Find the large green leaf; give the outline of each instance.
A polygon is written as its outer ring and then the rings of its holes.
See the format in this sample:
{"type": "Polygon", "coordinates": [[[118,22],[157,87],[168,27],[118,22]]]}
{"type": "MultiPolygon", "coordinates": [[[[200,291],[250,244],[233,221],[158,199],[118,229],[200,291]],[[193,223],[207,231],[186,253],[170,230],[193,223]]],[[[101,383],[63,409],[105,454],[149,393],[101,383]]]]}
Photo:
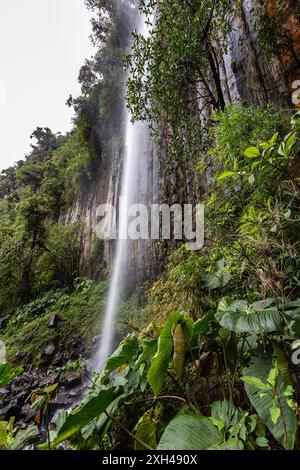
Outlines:
{"type": "Polygon", "coordinates": [[[171,358],[173,347],[173,340],[172,331],[174,324],[178,321],[181,316],[180,312],[175,312],[170,314],[165,325],[160,334],[158,342],[158,349],[156,354],[151,363],[151,365],[147,375],[149,383],[156,397],[160,391],[163,384],[164,378],[168,368],[168,364],[171,358]]]}
{"type": "Polygon", "coordinates": [[[239,333],[253,333],[264,332],[268,333],[281,330],[282,328],[283,322],[281,314],[275,306],[270,306],[271,299],[267,301],[262,301],[249,304],[245,301],[237,301],[228,305],[226,302],[222,301],[215,316],[220,325],[232,331],[239,333]]]}
{"type": "Polygon", "coordinates": [[[111,355],[106,364],[105,368],[105,372],[108,373],[124,365],[124,364],[128,365],[135,360],[137,355],[139,344],[137,337],[133,336],[129,336],[123,340],[120,345],[118,349],[111,355]]]}
{"type": "MultiPolygon", "coordinates": [[[[290,450],[294,448],[297,425],[295,414],[288,405],[286,399],[281,398],[279,403],[282,411],[276,425],[272,421],[270,411],[272,407],[272,398],[270,394],[262,397],[259,394],[261,390],[253,385],[246,382],[245,387],[248,396],[252,404],[256,411],[275,438],[283,447],[290,450]]],[[[272,367],[272,356],[264,354],[252,358],[251,366],[243,370],[243,375],[249,377],[254,377],[260,379],[263,383],[267,383],[270,371],[272,367]]]]}
{"type": "Polygon", "coordinates": [[[71,436],[80,430],[85,425],[105,411],[115,397],[116,392],[116,388],[106,389],[100,391],[97,396],[95,396],[90,399],[82,406],[74,412],[69,415],[60,430],[58,435],[53,443],[53,447],[55,447],[60,443],[66,440],[71,436]]]}
{"type": "Polygon", "coordinates": [[[207,450],[214,446],[220,444],[223,440],[222,434],[219,431],[211,422],[209,418],[201,416],[186,414],[188,415],[179,415],[172,420],[167,427],[158,445],[158,450],[207,450]]]}
{"type": "Polygon", "coordinates": [[[112,401],[109,405],[106,410],[107,414],[104,412],[100,414],[100,416],[95,419],[91,420],[88,424],[81,429],[82,438],[86,439],[90,438],[95,432],[99,432],[110,419],[108,416],[114,416],[118,410],[121,402],[130,395],[126,392],[125,392],[112,401]]]}

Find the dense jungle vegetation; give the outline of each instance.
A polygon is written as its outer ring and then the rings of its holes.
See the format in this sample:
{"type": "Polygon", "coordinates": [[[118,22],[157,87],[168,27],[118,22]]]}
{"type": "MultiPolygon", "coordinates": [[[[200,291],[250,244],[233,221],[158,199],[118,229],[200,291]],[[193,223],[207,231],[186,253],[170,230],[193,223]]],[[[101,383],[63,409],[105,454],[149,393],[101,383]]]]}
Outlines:
{"type": "MultiPolygon", "coordinates": [[[[32,441],[39,449],[89,449],[254,450],[299,449],[300,391],[299,383],[300,313],[299,209],[300,195],[300,111],[271,103],[259,106],[243,101],[226,104],[216,57],[226,50],[226,38],[231,29],[231,14],[243,8],[240,1],[182,0],[142,0],[139,6],[150,22],[155,8],[159,7],[158,17],[148,39],[134,32],[132,52],[128,54],[129,37],[134,23],[133,1],[123,0],[121,9],[111,0],[85,0],[94,13],[93,40],[100,46],[95,58],[85,64],[80,73],[82,96],[68,99],[76,112],[73,131],[67,135],[54,135],[48,128],[39,128],[32,134],[35,141],[29,156],[0,175],[0,338],[6,343],[9,363],[0,365],[0,390],[20,376],[29,362],[43,368],[42,350],[49,342],[58,341],[67,354],[77,350],[79,359],[57,369],[62,375],[68,367],[88,373],[91,384],[82,402],[71,412],[60,410],[54,426],[47,422],[49,401],[55,396],[60,383],[32,391],[31,406],[45,415],[47,434],[40,433],[35,422],[23,430],[14,425],[14,417],[0,422],[0,447],[19,450],[32,441]],[[124,80],[124,64],[130,73],[127,85],[127,102],[134,119],[148,120],[154,139],[158,137],[157,123],[163,121],[168,130],[167,173],[176,167],[192,169],[200,182],[211,175],[205,198],[205,247],[199,252],[188,251],[183,243],[166,253],[164,269],[152,285],[143,286],[122,306],[118,327],[123,339],[100,373],[90,373],[86,369],[84,344],[89,344],[98,332],[99,316],[105,304],[108,274],[99,257],[100,241],[95,238],[94,255],[88,264],[96,266],[98,282],[83,276],[81,262],[83,221],[62,226],[60,216],[77,194],[90,184],[96,169],[101,169],[101,155],[114,137],[114,129],[120,126],[124,80]],[[48,329],[52,315],[60,316],[60,329],[48,329]],[[196,106],[198,89],[202,89],[203,109],[196,106]],[[201,115],[207,109],[211,110],[202,122],[201,115]]],[[[259,39],[266,57],[289,54],[290,60],[284,63],[286,75],[298,60],[288,30],[281,24],[279,40],[275,29],[285,6],[277,1],[277,17],[263,15],[257,25],[259,39]]]]}

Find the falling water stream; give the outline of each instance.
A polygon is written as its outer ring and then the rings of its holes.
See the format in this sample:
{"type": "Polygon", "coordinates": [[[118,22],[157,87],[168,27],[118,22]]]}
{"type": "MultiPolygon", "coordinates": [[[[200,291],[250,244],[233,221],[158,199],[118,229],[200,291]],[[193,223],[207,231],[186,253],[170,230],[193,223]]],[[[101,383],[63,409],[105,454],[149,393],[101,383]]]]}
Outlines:
{"type": "MultiPolygon", "coordinates": [[[[95,360],[97,370],[101,368],[111,353],[113,348],[114,338],[114,325],[117,317],[119,304],[122,299],[122,293],[128,272],[128,267],[132,241],[127,239],[128,213],[128,209],[130,205],[140,202],[146,188],[142,186],[146,179],[145,174],[147,170],[147,155],[149,140],[148,124],[141,122],[131,123],[131,113],[127,111],[125,131],[125,146],[123,172],[122,176],[120,206],[119,211],[119,234],[117,240],[115,259],[109,291],[108,301],[103,322],[100,346],[97,352],[95,360]]],[[[140,23],[138,30],[145,38],[149,35],[149,27],[146,23],[145,18],[141,16],[140,23]]]]}

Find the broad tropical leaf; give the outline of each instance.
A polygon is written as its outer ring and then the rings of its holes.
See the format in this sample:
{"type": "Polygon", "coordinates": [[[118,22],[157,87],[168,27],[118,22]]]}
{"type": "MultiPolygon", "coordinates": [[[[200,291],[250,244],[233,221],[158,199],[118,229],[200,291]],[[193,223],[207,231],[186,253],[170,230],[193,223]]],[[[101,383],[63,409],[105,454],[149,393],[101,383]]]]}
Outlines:
{"type": "Polygon", "coordinates": [[[60,443],[66,440],[71,436],[80,430],[85,425],[105,411],[115,397],[116,392],[115,388],[105,390],[101,390],[98,395],[93,397],[82,406],[74,412],[69,415],[61,428],[57,437],[53,443],[53,447],[55,447],[60,443]]]}
{"type": "Polygon", "coordinates": [[[167,427],[158,445],[158,450],[207,450],[214,446],[222,443],[223,437],[221,433],[211,422],[209,418],[201,416],[186,414],[188,415],[179,415],[172,420],[167,427]]]}
{"type": "Polygon", "coordinates": [[[204,335],[207,331],[210,323],[214,320],[214,316],[215,316],[213,311],[209,311],[204,317],[196,321],[194,325],[193,338],[193,342],[200,335],[204,335]]]}
{"type": "Polygon", "coordinates": [[[120,345],[118,349],[111,355],[106,364],[105,369],[105,373],[109,373],[125,364],[127,365],[134,361],[137,355],[139,344],[137,337],[133,336],[129,336],[123,340],[120,345]]]}
{"type": "Polygon", "coordinates": [[[161,332],[158,342],[158,350],[156,354],[151,363],[150,368],[148,372],[148,381],[156,397],[160,391],[163,384],[164,378],[168,368],[168,364],[171,358],[173,347],[173,340],[172,331],[174,324],[178,321],[181,316],[180,312],[175,312],[169,315],[167,322],[161,332]]]}
{"type": "Polygon", "coordinates": [[[279,311],[275,306],[268,306],[268,303],[258,302],[249,305],[246,301],[236,301],[229,305],[224,301],[219,304],[218,311],[215,316],[220,325],[232,331],[239,333],[253,333],[264,332],[268,333],[281,330],[282,328],[283,321],[279,311]]]}
{"type": "MultiPolygon", "coordinates": [[[[253,406],[260,417],[278,442],[285,448],[290,450],[294,448],[297,425],[295,414],[288,405],[286,399],[282,398],[280,401],[280,406],[282,411],[276,424],[272,423],[271,410],[273,404],[272,395],[259,396],[261,390],[252,384],[246,382],[245,387],[248,396],[253,406]]],[[[249,377],[258,378],[262,382],[266,384],[272,367],[272,356],[264,354],[253,358],[250,366],[243,371],[243,375],[249,377]]]]}
{"type": "Polygon", "coordinates": [[[107,414],[104,412],[100,414],[100,416],[90,421],[87,425],[82,428],[81,433],[83,438],[86,439],[90,438],[95,432],[95,431],[99,432],[110,419],[107,415],[114,416],[119,408],[120,402],[129,396],[128,391],[119,396],[110,403],[106,410],[107,414]]]}

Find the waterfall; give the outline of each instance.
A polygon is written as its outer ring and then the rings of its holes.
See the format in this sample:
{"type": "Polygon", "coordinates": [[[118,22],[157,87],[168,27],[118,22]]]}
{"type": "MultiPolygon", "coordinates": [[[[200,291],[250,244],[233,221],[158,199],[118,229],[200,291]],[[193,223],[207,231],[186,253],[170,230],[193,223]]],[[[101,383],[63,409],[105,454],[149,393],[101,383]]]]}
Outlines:
{"type": "MultiPolygon", "coordinates": [[[[136,242],[127,239],[128,213],[128,209],[131,204],[142,202],[144,196],[147,191],[147,159],[149,152],[149,136],[148,125],[143,122],[138,122],[132,123],[129,109],[127,112],[125,130],[125,147],[119,213],[119,231],[117,241],[115,257],[106,310],[102,327],[101,342],[95,358],[96,367],[99,371],[112,351],[114,339],[114,325],[117,317],[119,304],[122,299],[122,293],[128,272],[130,257],[136,247],[136,242]]],[[[144,17],[141,15],[138,31],[146,38],[149,34],[149,26],[146,22],[144,17]]],[[[138,244],[138,251],[142,250],[145,244],[141,240],[138,244]]]]}

